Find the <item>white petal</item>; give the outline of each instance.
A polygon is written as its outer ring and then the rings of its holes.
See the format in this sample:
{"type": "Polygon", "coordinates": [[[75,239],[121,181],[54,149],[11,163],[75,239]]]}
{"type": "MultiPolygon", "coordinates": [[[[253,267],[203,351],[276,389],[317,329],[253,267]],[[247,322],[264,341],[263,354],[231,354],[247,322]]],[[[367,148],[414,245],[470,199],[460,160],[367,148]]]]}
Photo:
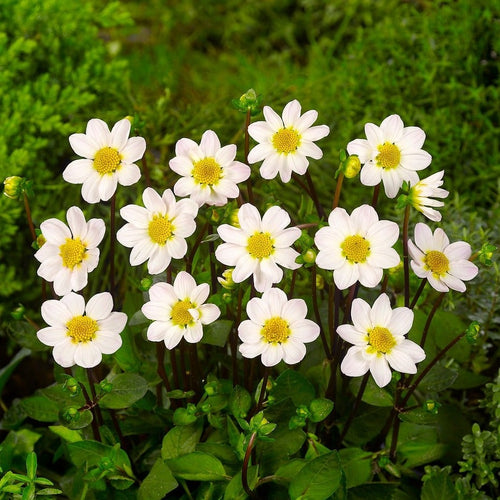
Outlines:
{"type": "Polygon", "coordinates": [[[375,267],[367,263],[358,264],[359,276],[359,280],[362,285],[368,288],[373,288],[378,285],[381,281],[383,276],[383,270],[379,267],[375,267]]]}
{"type": "Polygon", "coordinates": [[[398,307],[393,310],[391,319],[387,326],[387,327],[393,335],[404,335],[408,333],[412,326],[414,317],[414,314],[412,310],[406,307],[398,307]]]}
{"type": "Polygon", "coordinates": [[[200,143],[200,147],[203,151],[207,157],[215,157],[217,152],[221,148],[221,144],[215,132],[211,130],[208,130],[203,133],[202,138],[200,143]]]}
{"type": "Polygon", "coordinates": [[[40,228],[44,237],[45,237],[47,241],[55,245],[59,246],[65,243],[67,239],[72,237],[71,233],[68,227],[63,223],[57,219],[51,218],[41,223],[40,228]]]}
{"type": "Polygon", "coordinates": [[[53,356],[55,361],[61,366],[65,368],[73,366],[75,363],[75,355],[77,344],[73,343],[68,336],[68,340],[55,345],[53,351],[53,356]]]}
{"type": "Polygon", "coordinates": [[[351,308],[351,316],[353,323],[357,330],[361,332],[366,332],[371,329],[375,326],[371,320],[370,313],[371,309],[368,303],[362,299],[358,298],[353,300],[351,308]]]}
{"type": "Polygon", "coordinates": [[[372,307],[370,315],[371,321],[374,326],[388,327],[390,323],[392,316],[392,311],[389,298],[387,294],[383,293],[377,298],[372,307]]]}
{"type": "Polygon", "coordinates": [[[380,127],[384,134],[385,141],[393,143],[397,143],[402,138],[403,134],[404,124],[399,115],[394,114],[384,119],[381,124],[380,127]]]}
{"type": "Polygon", "coordinates": [[[468,260],[471,255],[471,248],[469,244],[465,242],[461,241],[452,243],[445,248],[444,252],[443,252],[450,261],[468,260]]]}
{"type": "Polygon", "coordinates": [[[146,147],[146,143],[144,138],[140,137],[132,137],[128,139],[127,143],[120,153],[124,162],[131,164],[136,162],[142,158],[144,154],[146,147]]]}
{"type": "Polygon", "coordinates": [[[165,340],[166,335],[168,328],[167,323],[162,321],[154,321],[148,328],[147,333],[147,337],[149,341],[157,342],[165,340]]]}
{"type": "Polygon", "coordinates": [[[77,344],[74,356],[75,363],[80,366],[84,368],[91,368],[98,365],[102,359],[102,355],[100,350],[97,345],[93,342],[89,342],[85,343],[81,343],[77,344]]]}
{"type": "Polygon", "coordinates": [[[362,348],[357,346],[349,348],[341,364],[341,372],[348,376],[352,377],[356,377],[364,375],[368,371],[369,367],[368,364],[362,355],[362,348]]]}
{"type": "Polygon", "coordinates": [[[84,134],[78,133],[77,134],[73,134],[69,137],[69,141],[72,148],[74,152],[78,155],[83,157],[87,159],[93,159],[96,153],[100,148],[97,142],[90,137],[84,134]]]}
{"type": "Polygon", "coordinates": [[[248,128],[248,132],[251,137],[259,143],[268,142],[272,136],[274,132],[268,123],[264,121],[259,121],[250,124],[248,128]]]}
{"type": "Polygon", "coordinates": [[[133,164],[126,164],[122,163],[120,169],[116,173],[117,179],[119,184],[123,186],[130,186],[136,183],[140,179],[141,175],[140,169],[137,165],[133,164]]]}
{"type": "Polygon", "coordinates": [[[372,162],[366,162],[362,168],[360,174],[360,180],[363,185],[368,186],[374,186],[379,184],[382,180],[381,169],[373,164],[372,162]]]}
{"type": "Polygon", "coordinates": [[[387,385],[391,381],[392,375],[391,371],[385,357],[373,356],[370,363],[370,371],[376,383],[379,387],[383,387],[387,385]]]}
{"type": "Polygon", "coordinates": [[[217,306],[213,304],[203,304],[200,308],[201,315],[200,320],[203,325],[212,323],[220,316],[221,312],[217,306]]]}
{"type": "Polygon", "coordinates": [[[470,261],[466,260],[461,260],[456,262],[450,262],[450,268],[449,273],[455,277],[467,281],[473,279],[478,273],[478,267],[470,261]]]}
{"type": "Polygon", "coordinates": [[[95,295],[88,301],[86,308],[86,312],[88,316],[95,320],[100,320],[104,319],[109,316],[112,310],[113,306],[113,300],[111,294],[107,292],[103,292],[95,295]]]}
{"type": "Polygon", "coordinates": [[[400,349],[394,348],[390,353],[385,355],[386,359],[392,368],[397,371],[403,373],[415,374],[417,371],[415,364],[410,356],[400,349]]]}
{"type": "Polygon", "coordinates": [[[37,331],[37,336],[40,341],[46,345],[50,346],[54,346],[64,341],[67,337],[65,328],[57,327],[47,327],[41,329],[37,331]]]}
{"type": "Polygon", "coordinates": [[[97,144],[99,149],[106,146],[109,146],[110,142],[110,132],[108,127],[106,123],[99,119],[91,119],[87,124],[86,131],[86,135],[92,139],[97,144]]]}
{"type": "Polygon", "coordinates": [[[253,234],[256,231],[261,231],[261,218],[258,209],[254,206],[248,203],[241,206],[238,212],[238,218],[241,229],[249,235],[253,234]]]}
{"type": "Polygon", "coordinates": [[[130,131],[131,125],[130,121],[127,119],[122,119],[116,123],[113,127],[111,131],[110,138],[110,147],[114,148],[120,152],[125,146],[127,142],[130,131]]]}
{"type": "Polygon", "coordinates": [[[280,362],[283,358],[283,348],[281,344],[268,344],[267,348],[262,352],[261,359],[264,366],[269,367],[274,366],[280,362]]]}
{"type": "Polygon", "coordinates": [[[294,126],[296,121],[299,119],[301,111],[301,105],[297,100],[293,100],[287,104],[284,108],[282,113],[283,121],[285,127],[289,127],[294,126]]]}
{"type": "Polygon", "coordinates": [[[97,203],[101,200],[99,192],[99,188],[101,181],[101,175],[94,170],[91,175],[87,178],[83,184],[81,193],[84,200],[89,203],[97,203]]]}
{"type": "Polygon", "coordinates": [[[338,326],[337,331],[338,335],[344,340],[354,345],[361,346],[366,346],[367,344],[365,339],[366,335],[366,330],[365,332],[361,332],[357,329],[350,325],[345,324],[338,326]]]}
{"type": "Polygon", "coordinates": [[[111,312],[108,316],[103,319],[98,320],[99,329],[104,332],[108,332],[114,335],[121,333],[124,329],[128,320],[128,318],[126,314],[122,312],[111,312]]]}
{"type": "Polygon", "coordinates": [[[263,114],[265,118],[266,121],[274,132],[278,131],[279,129],[283,128],[283,123],[281,118],[273,109],[268,106],[264,106],[263,110],[263,114]]]}
{"type": "Polygon", "coordinates": [[[288,364],[295,364],[300,362],[305,356],[306,352],[306,348],[304,344],[300,342],[295,342],[288,338],[288,341],[282,345],[283,349],[283,360],[288,364]]]}
{"type": "Polygon", "coordinates": [[[161,196],[152,188],[149,187],[144,190],[142,197],[145,206],[147,210],[154,213],[165,214],[167,208],[161,196]]]}
{"type": "Polygon", "coordinates": [[[92,160],[86,159],[79,159],[73,161],[67,166],[63,172],[63,179],[67,182],[74,184],[82,184],[88,177],[93,171],[93,164],[92,160]]]}
{"type": "Polygon", "coordinates": [[[120,348],[122,344],[122,339],[120,335],[114,334],[110,334],[102,332],[99,332],[93,342],[103,354],[112,354],[116,352],[120,348]]]}
{"type": "Polygon", "coordinates": [[[173,284],[174,290],[178,298],[182,300],[186,298],[190,298],[191,294],[195,289],[197,285],[193,277],[188,273],[184,271],[180,271],[177,275],[175,279],[173,284]]]}
{"type": "Polygon", "coordinates": [[[271,313],[268,304],[262,299],[255,297],[250,299],[247,305],[246,309],[249,319],[258,325],[263,326],[266,321],[271,317],[271,313]]]}
{"type": "Polygon", "coordinates": [[[349,155],[357,155],[362,165],[363,164],[370,160],[372,156],[372,148],[367,140],[361,139],[356,139],[348,143],[347,148],[349,155]]]}
{"type": "Polygon", "coordinates": [[[342,267],[335,269],[333,273],[334,281],[337,287],[341,290],[348,288],[352,285],[357,281],[359,277],[359,273],[358,266],[346,262],[342,267]]]}

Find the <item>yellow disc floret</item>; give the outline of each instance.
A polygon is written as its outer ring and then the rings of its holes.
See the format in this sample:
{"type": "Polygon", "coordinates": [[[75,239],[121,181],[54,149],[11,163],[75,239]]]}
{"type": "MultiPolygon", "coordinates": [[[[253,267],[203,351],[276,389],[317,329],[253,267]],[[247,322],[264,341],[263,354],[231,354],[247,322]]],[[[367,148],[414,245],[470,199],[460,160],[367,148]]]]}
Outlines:
{"type": "Polygon", "coordinates": [[[194,179],[198,184],[202,184],[210,186],[214,185],[218,183],[222,176],[222,168],[219,163],[215,161],[214,157],[207,157],[194,163],[194,167],[192,173],[194,179]]]}
{"type": "Polygon", "coordinates": [[[286,342],[291,332],[288,324],[283,318],[279,317],[274,317],[267,320],[264,325],[261,331],[261,334],[265,341],[269,343],[282,343],[286,342]]]}
{"type": "Polygon", "coordinates": [[[189,311],[189,309],[195,308],[191,301],[187,298],[176,303],[175,303],[171,311],[171,319],[172,323],[177,326],[185,327],[191,324],[195,320],[189,311]]]}
{"type": "Polygon", "coordinates": [[[120,166],[121,161],[121,157],[119,153],[116,149],[109,147],[104,147],[98,151],[95,155],[93,163],[94,168],[100,175],[110,174],[114,173],[120,166]]]}
{"type": "Polygon", "coordinates": [[[427,269],[431,271],[435,277],[439,277],[444,275],[448,272],[449,268],[449,260],[442,252],[431,250],[425,255],[424,260],[427,269]]]}
{"type": "Polygon", "coordinates": [[[149,223],[148,228],[148,234],[150,238],[153,242],[163,246],[172,236],[174,228],[170,219],[163,215],[155,214],[152,219],[149,223]]]}
{"type": "Polygon", "coordinates": [[[247,250],[249,254],[253,257],[257,259],[261,259],[269,257],[274,251],[274,247],[273,244],[274,242],[269,233],[257,232],[248,238],[247,245],[247,250]]]}
{"type": "Polygon", "coordinates": [[[352,235],[354,236],[349,236],[342,242],[340,246],[342,250],[342,255],[351,263],[364,263],[369,255],[370,253],[370,244],[366,239],[359,235],[352,235]]]}
{"type": "Polygon", "coordinates": [[[377,165],[382,168],[387,169],[392,169],[398,167],[400,164],[401,156],[401,152],[399,148],[394,144],[386,142],[382,145],[378,146],[379,153],[376,158],[377,165]]]}
{"type": "Polygon", "coordinates": [[[278,153],[287,154],[285,155],[295,152],[301,143],[301,137],[299,133],[295,129],[291,128],[283,128],[273,134],[272,140],[272,144],[275,149],[278,153]]]}
{"type": "Polygon", "coordinates": [[[95,335],[99,328],[97,321],[87,316],[74,316],[66,325],[67,331],[67,335],[71,338],[73,343],[86,343],[94,339],[95,335]]]}
{"type": "Polygon", "coordinates": [[[59,247],[60,252],[59,253],[62,259],[63,266],[72,270],[75,266],[79,266],[86,257],[86,247],[84,243],[78,238],[72,239],[70,238],[66,238],[66,242],[59,247]]]}
{"type": "Polygon", "coordinates": [[[368,352],[385,354],[389,353],[393,349],[396,344],[396,340],[392,334],[388,329],[384,327],[377,326],[372,329],[368,331],[368,341],[370,345],[368,348],[368,352]]]}

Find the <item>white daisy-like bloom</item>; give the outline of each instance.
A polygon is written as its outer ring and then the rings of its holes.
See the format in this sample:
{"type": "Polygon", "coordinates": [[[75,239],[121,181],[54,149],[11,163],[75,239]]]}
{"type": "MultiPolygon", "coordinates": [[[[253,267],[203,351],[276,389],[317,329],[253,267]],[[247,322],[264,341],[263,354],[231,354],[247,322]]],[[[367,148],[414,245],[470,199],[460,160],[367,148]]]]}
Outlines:
{"type": "Polygon", "coordinates": [[[147,337],[150,341],[157,342],[163,341],[168,349],[172,349],[177,346],[183,337],[188,343],[195,343],[201,341],[203,334],[203,326],[213,322],[220,316],[220,310],[215,304],[204,304],[211,290],[207,283],[197,285],[193,277],[185,271],[180,271],[175,279],[173,285],[162,282],[154,284],[149,290],[150,301],[142,305],[142,311],[147,318],[153,320],[147,331],[147,337]]]}
{"type": "Polygon", "coordinates": [[[353,210],[350,217],[343,208],[336,207],[331,213],[328,219],[329,225],[319,229],[315,236],[315,243],[319,250],[316,260],[318,267],[328,270],[333,270],[334,282],[339,289],[346,289],[358,281],[364,286],[372,288],[382,281],[383,269],[394,267],[399,264],[400,260],[399,254],[392,247],[398,239],[399,228],[396,223],[385,220],[379,220],[378,215],[374,208],[365,204],[353,210]]]}
{"type": "Polygon", "coordinates": [[[378,387],[384,387],[389,383],[392,377],[390,367],[401,373],[415,374],[417,370],[416,364],[426,358],[424,350],[418,345],[405,337],[413,325],[414,314],[412,310],[406,307],[391,309],[389,297],[385,294],[381,294],[371,308],[367,302],[359,298],[353,300],[351,314],[353,325],[347,324],[341,325],[337,328],[337,332],[341,338],[354,345],[347,352],[341,364],[341,370],[346,376],[355,377],[365,375],[369,369],[378,387]]]}
{"type": "Polygon", "coordinates": [[[443,181],[444,170],[443,170],[417,182],[411,184],[409,198],[413,207],[432,221],[441,221],[441,213],[431,207],[440,207],[444,206],[444,202],[432,199],[433,198],[446,198],[450,192],[441,188],[443,181]]]}
{"type": "Polygon", "coordinates": [[[40,228],[46,241],[34,256],[41,263],[38,269],[37,274],[47,281],[53,283],[55,293],[60,296],[65,295],[72,291],[79,291],[87,285],[88,279],[88,273],[92,272],[98,265],[100,252],[97,247],[103,239],[105,232],[105,222],[101,219],[92,219],[87,222],[81,209],[75,206],[68,208],[66,216],[69,227],[59,220],[54,218],[49,219],[41,223],[40,228]]]}
{"type": "Polygon", "coordinates": [[[311,126],[317,120],[318,114],[316,110],[310,110],[301,115],[301,105],[296,99],[285,105],[281,118],[270,106],[264,106],[263,111],[265,121],[260,121],[250,124],[248,128],[249,135],[259,143],[249,153],[247,161],[251,164],[264,160],[260,168],[260,174],[265,179],[273,179],[279,174],[282,181],[286,183],[290,181],[292,172],[302,175],[306,173],[309,163],[308,157],[319,160],[323,155],[322,150],[313,142],[328,136],[330,129],[327,125],[311,126]]]}
{"type": "Polygon", "coordinates": [[[141,176],[139,168],[134,162],[140,160],[145,152],[146,144],[144,138],[140,137],[129,138],[131,124],[128,119],[123,119],[117,122],[110,131],[106,123],[99,119],[91,119],[87,125],[85,134],[80,133],[72,134],[69,138],[70,144],[75,153],[83,158],[71,162],[62,173],[65,181],[75,184],[82,184],[82,198],[89,203],[95,203],[109,200],[115,192],[118,183],[124,186],[130,186],[137,182],[141,176]]]}
{"type": "Polygon", "coordinates": [[[164,271],[169,265],[172,258],[177,259],[183,258],[187,251],[187,244],[185,239],[195,231],[196,225],[194,219],[198,212],[198,205],[191,200],[187,199],[176,201],[174,194],[168,188],[161,197],[153,188],[146,188],[142,197],[145,207],[134,205],[127,205],[120,210],[120,216],[128,222],[117,232],[117,240],[123,245],[132,249],[130,256],[130,264],[136,266],[148,261],[148,273],[153,274],[158,274],[164,271]]]}
{"type": "Polygon", "coordinates": [[[301,235],[301,230],[295,227],[287,228],[291,221],[286,211],[277,206],[270,207],[262,217],[256,207],[248,203],[241,206],[238,212],[239,228],[225,224],[221,225],[217,230],[219,235],[225,243],[218,246],[215,253],[217,260],[226,265],[233,267],[232,280],[236,283],[240,283],[252,275],[256,291],[265,292],[275,283],[279,283],[283,277],[283,271],[279,266],[291,269],[296,269],[301,266],[294,261],[300,254],[290,247],[301,235]]]}
{"type": "Polygon", "coordinates": [[[404,181],[408,181],[414,183],[418,182],[419,178],[416,172],[426,168],[431,162],[432,158],[430,154],[421,149],[425,140],[425,132],[417,127],[405,127],[399,115],[391,115],[383,120],[380,126],[368,122],[365,126],[365,132],[367,139],[355,139],[348,144],[347,150],[350,155],[357,154],[363,166],[360,175],[361,183],[367,186],[375,186],[382,181],[387,196],[392,199],[396,196],[404,181]]]}
{"type": "Polygon", "coordinates": [[[261,298],[254,297],[248,303],[246,309],[249,319],[242,322],[238,328],[239,339],[243,342],[239,347],[241,354],[247,358],[254,358],[260,355],[263,365],[268,367],[276,365],[282,360],[289,364],[295,364],[301,361],[307,352],[304,344],[316,340],[320,332],[319,326],[311,320],[306,319],[307,309],[305,301],[301,299],[288,299],[285,293],[280,289],[272,288],[263,293],[261,298]]]}
{"type": "Polygon", "coordinates": [[[188,196],[200,206],[204,204],[219,206],[225,205],[229,198],[237,198],[239,194],[238,183],[247,180],[250,175],[250,169],[247,165],[235,160],[237,147],[233,144],[222,147],[219,139],[213,130],[207,130],[203,135],[199,145],[191,139],[185,138],[179,140],[176,144],[176,157],[169,161],[170,168],[183,177],[174,184],[174,192],[177,196],[184,197],[188,196]]]}
{"type": "Polygon", "coordinates": [[[468,260],[471,255],[471,248],[468,243],[461,241],[450,244],[449,239],[443,230],[439,228],[432,233],[431,229],[424,223],[417,223],[415,227],[415,244],[409,239],[408,246],[412,269],[419,278],[426,278],[433,288],[441,292],[446,292],[450,289],[463,292],[467,289],[463,282],[473,279],[478,273],[478,267],[468,260]]]}
{"type": "Polygon", "coordinates": [[[44,320],[50,326],[39,330],[36,335],[42,343],[53,347],[53,356],[55,361],[64,368],[76,365],[86,368],[91,368],[99,364],[102,359],[102,354],[111,354],[117,351],[122,345],[121,333],[127,322],[127,315],[122,312],[112,312],[113,306],[113,300],[111,294],[107,292],[96,294],[85,305],[85,300],[81,295],[71,292],[59,300],[49,300],[42,303],[41,313],[44,320]]]}

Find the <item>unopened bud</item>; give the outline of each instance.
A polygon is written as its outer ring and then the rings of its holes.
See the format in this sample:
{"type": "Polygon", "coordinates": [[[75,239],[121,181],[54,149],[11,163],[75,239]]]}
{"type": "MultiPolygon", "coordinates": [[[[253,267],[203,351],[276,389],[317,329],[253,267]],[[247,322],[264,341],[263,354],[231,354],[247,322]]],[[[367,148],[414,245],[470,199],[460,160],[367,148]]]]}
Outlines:
{"type": "Polygon", "coordinates": [[[352,155],[347,158],[343,165],[343,170],[345,178],[352,178],[356,177],[359,173],[361,168],[361,163],[357,155],[352,155]]]}
{"type": "Polygon", "coordinates": [[[239,228],[240,227],[238,213],[239,215],[239,209],[236,209],[232,211],[230,215],[230,224],[235,227],[239,228]]]}
{"type": "Polygon", "coordinates": [[[316,289],[318,290],[320,290],[324,289],[325,285],[325,282],[323,276],[319,274],[316,274],[316,289]]]}
{"type": "Polygon", "coordinates": [[[305,264],[312,264],[315,262],[316,256],[317,255],[314,249],[310,248],[303,254],[302,253],[303,260],[305,264]]]}
{"type": "Polygon", "coordinates": [[[472,321],[474,322],[471,322],[466,331],[466,338],[469,344],[475,344],[477,341],[479,337],[480,328],[480,324],[476,321],[472,321]]]}
{"type": "Polygon", "coordinates": [[[432,400],[426,400],[424,404],[424,409],[428,412],[434,415],[438,414],[439,409],[441,405],[439,402],[432,400]]]}
{"type": "Polygon", "coordinates": [[[226,270],[222,273],[222,277],[218,277],[217,279],[224,289],[230,290],[234,289],[236,285],[232,278],[232,274],[234,269],[231,268],[226,270]]]}
{"type": "Polygon", "coordinates": [[[77,407],[68,407],[61,411],[61,419],[67,423],[77,422],[78,421],[80,417],[80,413],[77,407]]]}
{"type": "Polygon", "coordinates": [[[140,288],[140,290],[145,292],[149,290],[153,284],[153,279],[149,277],[146,277],[141,280],[139,288],[140,288]]]}
{"type": "Polygon", "coordinates": [[[16,320],[20,320],[24,318],[25,312],[25,307],[21,304],[19,304],[11,313],[12,318],[16,320]]]}
{"type": "Polygon", "coordinates": [[[24,178],[17,176],[9,176],[4,181],[4,194],[8,197],[12,199],[20,199],[23,193],[24,178]]]}
{"type": "Polygon", "coordinates": [[[69,378],[68,378],[64,384],[63,388],[69,392],[73,395],[78,394],[80,390],[80,387],[78,382],[75,378],[71,377],[69,378]]]}
{"type": "Polygon", "coordinates": [[[99,385],[101,390],[105,393],[107,393],[111,392],[113,387],[112,383],[106,380],[102,380],[99,385]]]}

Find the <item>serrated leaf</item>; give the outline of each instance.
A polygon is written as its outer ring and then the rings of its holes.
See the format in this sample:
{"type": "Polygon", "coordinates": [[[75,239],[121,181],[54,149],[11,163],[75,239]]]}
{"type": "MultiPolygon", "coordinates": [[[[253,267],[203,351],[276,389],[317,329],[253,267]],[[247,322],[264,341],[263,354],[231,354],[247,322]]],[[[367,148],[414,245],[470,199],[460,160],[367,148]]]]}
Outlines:
{"type": "Polygon", "coordinates": [[[435,474],[424,482],[421,492],[421,500],[438,500],[442,499],[451,500],[456,500],[458,496],[453,483],[448,472],[443,470],[435,474]]]}
{"type": "Polygon", "coordinates": [[[343,471],[342,473],[341,463],[337,452],[335,451],[316,458],[304,466],[292,481],[289,487],[289,493],[292,500],[300,499],[303,500],[325,500],[331,496],[341,485],[343,471]]]}
{"type": "Polygon", "coordinates": [[[129,407],[144,396],[148,389],[148,382],[142,377],[133,373],[123,373],[117,375],[111,380],[112,386],[112,391],[102,397],[99,403],[103,408],[117,409],[121,409],[129,407]]]}
{"type": "Polygon", "coordinates": [[[196,451],[185,455],[171,459],[166,460],[167,464],[174,476],[187,480],[202,481],[215,481],[227,479],[227,475],[221,462],[214,456],[201,452],[196,451]]]}

